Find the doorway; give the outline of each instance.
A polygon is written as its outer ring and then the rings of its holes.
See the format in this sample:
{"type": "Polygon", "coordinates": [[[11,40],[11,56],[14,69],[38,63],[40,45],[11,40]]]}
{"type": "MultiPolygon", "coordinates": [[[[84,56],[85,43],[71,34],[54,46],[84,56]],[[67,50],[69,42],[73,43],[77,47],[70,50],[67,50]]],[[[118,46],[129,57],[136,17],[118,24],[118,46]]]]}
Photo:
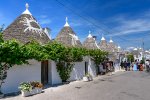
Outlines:
{"type": "Polygon", "coordinates": [[[41,81],[43,85],[49,84],[48,83],[48,60],[44,60],[46,61],[41,61],[41,81]]]}
{"type": "Polygon", "coordinates": [[[88,74],[88,62],[85,62],[85,75],[88,74]]]}

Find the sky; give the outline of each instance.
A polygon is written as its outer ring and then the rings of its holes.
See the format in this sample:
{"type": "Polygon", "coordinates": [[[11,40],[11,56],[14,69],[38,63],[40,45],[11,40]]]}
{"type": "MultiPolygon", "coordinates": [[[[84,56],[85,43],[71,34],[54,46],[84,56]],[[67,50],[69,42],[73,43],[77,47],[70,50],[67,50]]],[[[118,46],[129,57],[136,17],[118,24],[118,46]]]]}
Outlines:
{"type": "Polygon", "coordinates": [[[42,27],[49,27],[51,30],[51,34],[52,38],[55,38],[65,23],[65,17],[68,17],[68,20],[69,24],[73,29],[81,41],[82,42],[85,40],[88,35],[90,30],[93,36],[97,36],[97,42],[99,43],[102,36],[102,35],[107,39],[105,40],[109,41],[111,37],[115,43],[123,48],[132,47],[143,47],[143,43],[144,45],[144,49],[150,49],[150,44],[149,46],[150,40],[150,5],[150,0],[0,0],[1,3],[0,8],[0,25],[4,24],[5,28],[15,20],[25,9],[25,3],[29,3],[29,10],[32,14],[37,20],[42,27]]]}

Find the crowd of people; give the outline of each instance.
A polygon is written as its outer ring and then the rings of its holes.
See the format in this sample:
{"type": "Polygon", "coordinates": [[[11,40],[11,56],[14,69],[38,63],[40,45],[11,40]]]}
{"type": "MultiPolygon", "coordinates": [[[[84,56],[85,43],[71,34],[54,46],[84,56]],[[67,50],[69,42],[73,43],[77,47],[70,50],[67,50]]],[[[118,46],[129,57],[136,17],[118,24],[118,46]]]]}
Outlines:
{"type": "MultiPolygon", "coordinates": [[[[127,71],[143,71],[144,69],[148,72],[150,72],[150,60],[146,60],[144,64],[142,60],[141,61],[137,60],[133,61],[135,62],[124,61],[123,60],[120,64],[121,69],[127,71]]],[[[114,68],[115,64],[113,61],[105,60],[107,61],[105,61],[102,63],[100,63],[99,68],[99,74],[102,75],[109,74],[107,75],[112,75],[112,72],[116,71],[115,70],[115,66],[114,68]]]]}
{"type": "Polygon", "coordinates": [[[108,75],[112,75],[112,73],[114,70],[114,65],[113,61],[106,60],[106,62],[105,60],[102,64],[101,62],[99,66],[100,70],[99,68],[99,73],[100,75],[104,75],[108,73],[110,74],[108,75]]]}
{"type": "Polygon", "coordinates": [[[135,61],[131,63],[132,62],[123,61],[125,62],[122,61],[120,65],[122,69],[124,69],[126,71],[143,71],[145,67],[145,65],[141,59],[141,61],[137,60],[135,60],[135,61]]]}

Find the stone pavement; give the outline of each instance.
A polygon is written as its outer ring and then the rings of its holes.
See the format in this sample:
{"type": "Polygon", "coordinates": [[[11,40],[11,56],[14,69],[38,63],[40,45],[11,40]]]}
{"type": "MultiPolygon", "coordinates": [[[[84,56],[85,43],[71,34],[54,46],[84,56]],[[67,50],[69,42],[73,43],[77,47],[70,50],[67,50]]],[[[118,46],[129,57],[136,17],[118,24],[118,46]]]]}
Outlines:
{"type": "Polygon", "coordinates": [[[39,94],[28,97],[22,97],[21,95],[14,97],[9,97],[2,99],[5,100],[150,100],[150,74],[143,72],[135,72],[131,71],[129,72],[118,72],[114,75],[110,76],[100,76],[95,78],[94,81],[86,82],[79,81],[73,82],[72,82],[69,84],[56,87],[54,87],[48,88],[44,90],[44,93],[39,94]]]}

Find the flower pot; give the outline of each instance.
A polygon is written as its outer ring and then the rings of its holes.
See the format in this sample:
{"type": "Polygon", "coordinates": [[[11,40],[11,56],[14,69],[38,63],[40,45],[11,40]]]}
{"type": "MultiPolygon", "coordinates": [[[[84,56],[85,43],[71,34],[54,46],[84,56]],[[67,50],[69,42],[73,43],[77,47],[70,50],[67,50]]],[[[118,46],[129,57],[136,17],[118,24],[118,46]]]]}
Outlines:
{"type": "Polygon", "coordinates": [[[42,92],[42,88],[35,88],[37,89],[37,93],[41,93],[42,92]]]}
{"type": "Polygon", "coordinates": [[[37,94],[42,92],[42,88],[35,88],[31,90],[33,91],[29,92],[33,95],[37,94]]]}
{"type": "Polygon", "coordinates": [[[32,94],[28,91],[21,91],[21,95],[24,97],[30,96],[32,94]]]}
{"type": "Polygon", "coordinates": [[[34,90],[33,88],[31,92],[30,90],[30,92],[32,95],[37,94],[37,89],[35,87],[34,90]]]}
{"type": "Polygon", "coordinates": [[[84,75],[83,80],[85,82],[89,81],[89,79],[86,75],[85,77],[84,75]]]}

